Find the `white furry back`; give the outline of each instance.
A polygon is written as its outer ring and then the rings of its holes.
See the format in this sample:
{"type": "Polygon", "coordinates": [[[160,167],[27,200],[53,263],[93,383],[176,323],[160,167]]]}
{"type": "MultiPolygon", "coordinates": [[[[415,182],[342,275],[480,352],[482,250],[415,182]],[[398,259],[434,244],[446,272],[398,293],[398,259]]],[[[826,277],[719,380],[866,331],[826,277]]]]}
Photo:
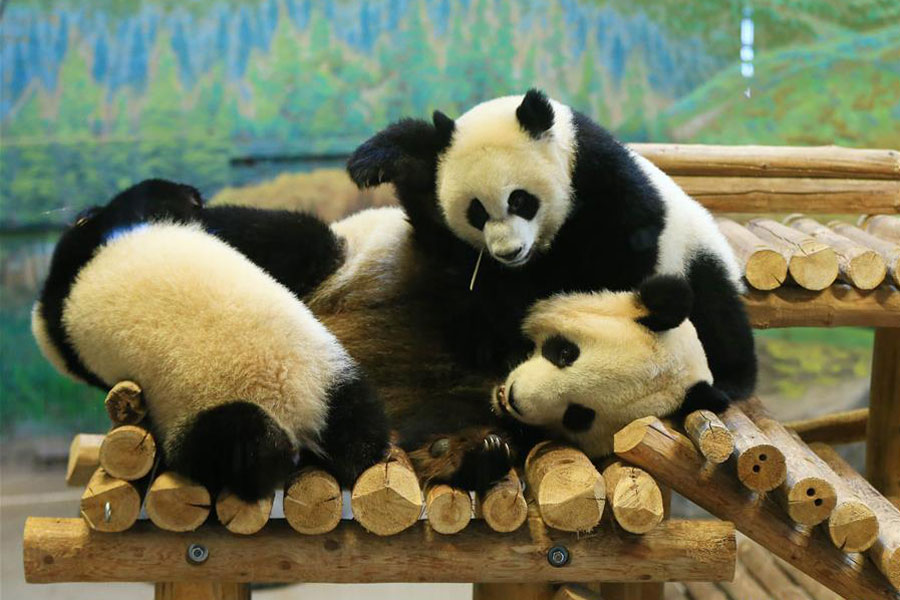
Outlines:
{"type": "Polygon", "coordinates": [[[323,400],[329,387],[353,366],[342,347],[298,299],[237,251],[197,227],[155,223],[125,232],[106,244],[80,272],[64,305],[63,322],[76,350],[84,364],[108,384],[131,378],[144,388],[152,418],[162,430],[165,445],[191,414],[223,402],[239,399],[254,402],[267,409],[297,442],[315,446],[316,435],[324,426],[327,408],[323,400]]]}

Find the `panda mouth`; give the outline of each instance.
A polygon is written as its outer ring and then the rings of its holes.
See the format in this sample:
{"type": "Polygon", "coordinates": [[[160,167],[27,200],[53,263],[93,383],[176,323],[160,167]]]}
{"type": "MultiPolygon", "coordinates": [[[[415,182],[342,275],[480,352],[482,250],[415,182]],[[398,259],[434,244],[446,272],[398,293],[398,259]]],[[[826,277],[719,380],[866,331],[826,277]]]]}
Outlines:
{"type": "Polygon", "coordinates": [[[513,417],[518,418],[522,414],[515,405],[514,398],[512,394],[512,385],[508,395],[504,384],[500,384],[494,388],[494,405],[499,408],[501,412],[513,417]]]}

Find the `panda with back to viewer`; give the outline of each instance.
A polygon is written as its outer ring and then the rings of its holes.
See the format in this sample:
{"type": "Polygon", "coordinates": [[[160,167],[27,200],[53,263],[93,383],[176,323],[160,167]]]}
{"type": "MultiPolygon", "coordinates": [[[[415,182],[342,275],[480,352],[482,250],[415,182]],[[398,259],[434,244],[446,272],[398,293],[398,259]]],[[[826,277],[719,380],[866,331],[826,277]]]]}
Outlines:
{"type": "Polygon", "coordinates": [[[741,299],[741,274],[733,254],[709,213],[652,163],[623,146],[591,119],[533,89],[523,96],[502,97],[479,104],[454,121],[437,110],[431,122],[406,118],[389,126],[357,148],[347,164],[351,177],[361,188],[392,181],[430,268],[439,276],[431,298],[444,316],[443,334],[448,345],[459,358],[501,376],[527,354],[527,343],[518,330],[531,303],[556,293],[632,289],[652,274],[680,275],[688,279],[695,298],[690,316],[709,360],[715,387],[734,400],[749,396],[755,387],[756,365],[752,333],[741,299]]]}

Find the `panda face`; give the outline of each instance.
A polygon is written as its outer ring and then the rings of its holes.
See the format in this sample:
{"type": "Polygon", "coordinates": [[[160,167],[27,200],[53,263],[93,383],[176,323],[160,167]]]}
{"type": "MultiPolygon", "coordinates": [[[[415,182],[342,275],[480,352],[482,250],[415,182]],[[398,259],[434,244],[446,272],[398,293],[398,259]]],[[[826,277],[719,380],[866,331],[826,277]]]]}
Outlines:
{"type": "Polygon", "coordinates": [[[547,250],[569,213],[571,192],[571,170],[574,158],[574,133],[571,110],[548,99],[541,93],[533,91],[526,95],[499,98],[476,106],[451,124],[452,134],[450,143],[438,160],[436,196],[446,222],[455,235],[478,249],[486,249],[495,260],[507,266],[518,267],[526,264],[538,253],[547,250]]]}

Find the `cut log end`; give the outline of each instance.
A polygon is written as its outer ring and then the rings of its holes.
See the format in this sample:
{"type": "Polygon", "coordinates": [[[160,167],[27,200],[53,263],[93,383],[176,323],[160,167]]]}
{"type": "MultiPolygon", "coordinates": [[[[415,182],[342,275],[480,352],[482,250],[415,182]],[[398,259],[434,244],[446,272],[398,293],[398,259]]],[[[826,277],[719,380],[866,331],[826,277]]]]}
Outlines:
{"type": "Polygon", "coordinates": [[[180,532],[193,531],[205,522],[211,510],[211,496],[205,487],[177,473],[169,471],[161,474],[153,482],[147,492],[145,505],[148,516],[155,525],[167,531],[180,532]]]}
{"type": "Polygon", "coordinates": [[[426,512],[429,523],[434,531],[443,534],[453,534],[463,530],[471,520],[472,514],[472,504],[470,496],[466,491],[446,485],[437,485],[428,489],[426,496],[426,512]]]}
{"type": "Polygon", "coordinates": [[[889,550],[882,553],[878,560],[880,563],[882,570],[888,580],[896,589],[900,590],[900,548],[894,548],[893,550],[889,550]]]}
{"type": "Polygon", "coordinates": [[[99,467],[91,478],[81,498],[80,509],[81,516],[92,530],[104,532],[119,532],[124,531],[131,527],[137,519],[140,513],[141,498],[136,488],[127,481],[112,477],[99,467]]]}
{"type": "Polygon", "coordinates": [[[808,526],[814,526],[826,520],[832,512],[836,504],[836,495],[833,486],[827,481],[819,477],[813,476],[803,478],[786,490],[786,509],[791,519],[797,523],[808,526]]]}
{"type": "Polygon", "coordinates": [[[227,490],[223,490],[219,495],[216,501],[216,512],[218,520],[230,531],[237,534],[250,535],[258,532],[265,526],[269,519],[274,501],[274,494],[265,498],[250,502],[243,500],[227,490]]]}
{"type": "Polygon", "coordinates": [[[616,522],[626,531],[637,534],[643,534],[655,528],[663,519],[665,505],[661,490],[652,476],[642,469],[624,464],[620,461],[614,461],[604,469],[603,476],[609,500],[616,522]]]}
{"type": "Polygon", "coordinates": [[[870,548],[874,543],[878,534],[879,526],[877,518],[873,511],[865,504],[857,500],[850,500],[837,505],[828,520],[828,529],[830,538],[836,547],[846,552],[861,552],[870,548]]]}
{"type": "Polygon", "coordinates": [[[772,249],[760,249],[749,256],[745,265],[745,277],[748,283],[754,288],[765,291],[775,289],[781,286],[787,278],[788,262],[782,254],[772,249]]]}
{"type": "Polygon", "coordinates": [[[111,421],[116,425],[135,425],[141,422],[146,415],[147,409],[143,399],[141,388],[136,383],[129,381],[123,381],[116,384],[109,392],[105,400],[105,406],[111,421]]]}
{"type": "Polygon", "coordinates": [[[716,415],[710,411],[702,410],[690,413],[685,419],[685,431],[708,461],[718,464],[725,462],[731,455],[734,449],[734,442],[733,435],[716,415]]]}
{"type": "Polygon", "coordinates": [[[768,492],[774,490],[786,479],[786,462],[783,453],[776,447],[770,444],[760,444],[748,448],[737,456],[737,470],[739,480],[749,489],[759,492],[768,492]]]}
{"type": "Polygon", "coordinates": [[[515,472],[511,471],[507,477],[496,484],[486,492],[480,502],[480,508],[481,516],[491,529],[497,532],[508,533],[516,530],[526,521],[528,514],[528,508],[519,479],[515,472]]]}
{"type": "Polygon", "coordinates": [[[885,262],[878,253],[873,250],[867,250],[862,252],[850,259],[848,268],[847,277],[852,285],[863,290],[870,290],[879,286],[887,275],[887,266],[885,262]]]}
{"type": "Polygon", "coordinates": [[[386,461],[372,466],[361,474],[354,485],[351,496],[351,506],[355,519],[367,530],[378,535],[393,535],[406,529],[417,521],[422,512],[424,498],[416,475],[405,453],[397,447],[392,449],[386,461]]]}
{"type": "Polygon", "coordinates": [[[300,471],[285,485],[284,500],[284,513],[286,519],[293,529],[303,534],[320,534],[330,532],[337,526],[341,519],[343,500],[340,486],[335,478],[325,471],[317,468],[308,468],[300,471]]]}
{"type": "Polygon", "coordinates": [[[789,263],[789,272],[796,283],[806,289],[816,291],[822,290],[832,285],[837,278],[839,271],[837,256],[832,248],[819,244],[809,244],[793,255],[789,263]]]}
{"type": "Polygon", "coordinates": [[[99,454],[104,436],[99,434],[76,434],[70,445],[66,473],[66,482],[68,486],[80,487],[86,485],[99,465],[99,454]]]}
{"type": "Polygon", "coordinates": [[[112,430],[106,436],[101,445],[99,453],[100,465],[112,476],[127,480],[134,480],[139,479],[149,473],[156,456],[156,446],[153,436],[144,428],[132,425],[125,425],[112,430]]]}
{"type": "Polygon", "coordinates": [[[539,507],[540,513],[546,525],[563,531],[582,532],[591,530],[599,523],[605,504],[605,486],[603,478],[588,458],[581,452],[568,446],[552,443],[543,443],[537,445],[526,458],[525,465],[527,478],[539,507]]]}

